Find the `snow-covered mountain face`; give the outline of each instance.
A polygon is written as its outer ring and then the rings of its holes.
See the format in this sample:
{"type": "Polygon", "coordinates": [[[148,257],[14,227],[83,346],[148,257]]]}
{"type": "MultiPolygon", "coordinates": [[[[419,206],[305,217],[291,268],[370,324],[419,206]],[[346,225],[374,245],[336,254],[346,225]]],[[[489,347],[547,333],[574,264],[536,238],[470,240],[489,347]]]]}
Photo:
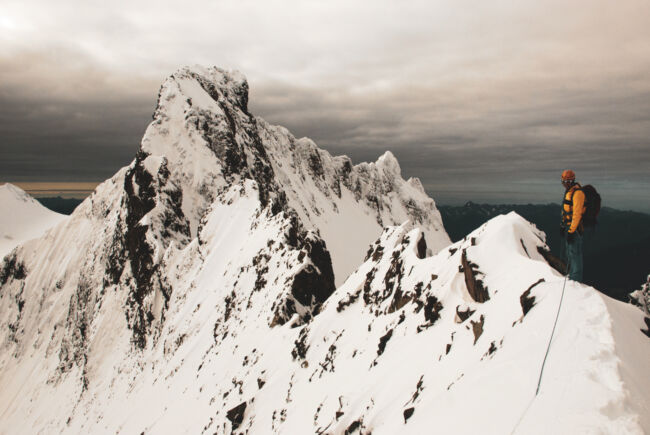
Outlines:
{"type": "MultiPolygon", "coordinates": [[[[76,211],[41,239],[21,245],[6,258],[0,269],[0,319],[5,337],[2,365],[5,382],[23,382],[26,378],[8,368],[16,361],[40,373],[51,383],[70,382],[79,395],[91,385],[90,367],[106,361],[94,351],[109,344],[118,355],[160,347],[172,296],[185,298],[201,281],[219,295],[230,295],[230,300],[251,292],[263,295],[255,308],[267,327],[308,322],[335,288],[335,275],[342,281],[362,260],[368,245],[381,233],[382,225],[409,222],[424,228],[428,244],[435,252],[449,243],[433,201],[424,192],[418,180],[403,181],[396,159],[388,152],[375,163],[353,166],[347,157],[332,157],[308,139],[295,139],[286,129],[269,125],[247,111],[248,85],[242,75],[215,69],[181,69],[162,85],[155,114],[133,163],[102,184],[76,211]]],[[[232,333],[214,326],[214,335],[232,333]]]]}
{"type": "Polygon", "coordinates": [[[42,236],[47,230],[64,220],[66,216],[53,212],[46,208],[24,191],[11,183],[6,183],[0,186],[0,205],[2,209],[0,213],[0,259],[6,255],[14,248],[25,241],[42,236]]]}
{"type": "Polygon", "coordinates": [[[364,163],[354,166],[346,156],[333,157],[306,138],[296,139],[285,128],[271,125],[248,113],[248,84],[243,76],[216,69],[181,69],[162,85],[154,119],[143,140],[139,160],[148,162],[154,172],[162,158],[169,173],[169,181],[179,188],[181,208],[190,228],[190,237],[195,237],[205,211],[224,189],[243,179],[253,179],[258,185],[260,202],[263,207],[270,205],[272,211],[291,210],[305,229],[317,231],[331,253],[335,278],[339,284],[362,262],[365,250],[380,234],[384,226],[400,224],[407,220],[423,228],[428,245],[434,253],[450,243],[433,200],[426,195],[418,179],[402,180],[398,161],[388,151],[375,163],[364,163]]]}
{"type": "Polygon", "coordinates": [[[104,183],[71,216],[40,239],[22,244],[0,266],[0,426],[11,432],[232,433],[511,433],[641,432],[650,429],[647,370],[650,342],[639,330],[643,315],[637,308],[605,298],[592,289],[569,281],[539,396],[530,404],[565,279],[547,263],[560,267],[547,251],[543,234],[516,214],[496,218],[450,247],[434,205],[416,180],[402,181],[396,159],[387,153],[374,164],[351,165],[345,157],[331,157],[307,139],[297,140],[282,128],[270,126],[247,112],[247,84],[241,76],[214,69],[183,69],[168,79],[161,89],[159,104],[135,161],[104,183]]]}

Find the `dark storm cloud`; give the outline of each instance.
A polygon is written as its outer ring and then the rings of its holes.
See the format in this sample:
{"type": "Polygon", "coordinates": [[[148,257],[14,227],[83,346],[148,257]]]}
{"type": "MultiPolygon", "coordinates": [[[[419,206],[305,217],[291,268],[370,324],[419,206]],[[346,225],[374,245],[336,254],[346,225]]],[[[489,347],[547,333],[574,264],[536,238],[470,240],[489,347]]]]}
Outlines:
{"type": "Polygon", "coordinates": [[[134,156],[153,109],[152,101],[133,101],[107,102],[102,100],[70,103],[56,100],[38,101],[23,101],[0,97],[0,173],[3,181],[98,181],[110,177],[120,167],[129,163],[134,156]]]}
{"type": "Polygon", "coordinates": [[[350,155],[355,162],[374,159],[387,149],[398,156],[405,176],[419,176],[435,198],[443,202],[466,200],[533,201],[555,200],[558,171],[572,166],[583,179],[598,182],[615,205],[650,207],[650,185],[646,169],[649,156],[650,45],[649,2],[642,0],[521,1],[497,0],[468,5],[455,1],[358,1],[300,2],[288,0],[221,2],[197,0],[182,10],[171,0],[116,1],[108,3],[61,0],[56,2],[5,0],[0,18],[0,180],[102,180],[131,160],[151,114],[160,82],[179,66],[198,63],[242,70],[250,78],[252,110],[271,122],[287,126],[296,136],[308,136],[333,153],[350,155]]]}
{"type": "Polygon", "coordinates": [[[476,102],[471,93],[461,96],[445,89],[399,89],[370,96],[339,93],[333,91],[317,92],[278,86],[271,92],[259,91],[259,98],[252,98],[251,107],[269,121],[287,126],[297,136],[307,135],[334,154],[348,154],[355,162],[374,160],[385,150],[392,150],[400,161],[404,176],[418,176],[430,192],[442,202],[457,202],[469,199],[508,202],[543,202],[556,200],[559,174],[562,169],[572,166],[584,180],[597,184],[613,205],[649,209],[647,189],[650,185],[650,176],[646,168],[650,158],[650,92],[598,85],[578,91],[547,85],[546,89],[529,90],[510,85],[507,89],[498,87],[491,93],[481,92],[481,102],[476,102]]]}

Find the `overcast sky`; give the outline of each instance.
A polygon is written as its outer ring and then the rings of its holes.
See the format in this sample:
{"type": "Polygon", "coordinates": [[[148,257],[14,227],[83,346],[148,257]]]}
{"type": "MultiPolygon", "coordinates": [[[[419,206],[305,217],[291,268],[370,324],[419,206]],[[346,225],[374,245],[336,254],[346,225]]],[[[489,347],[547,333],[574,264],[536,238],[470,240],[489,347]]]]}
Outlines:
{"type": "Polygon", "coordinates": [[[552,202],[561,197],[560,172],[569,166],[575,170],[581,182],[596,184],[606,205],[650,212],[650,4],[649,0],[507,1],[350,1],[245,1],[197,0],[183,4],[176,1],[4,0],[0,3],[0,182],[84,182],[104,180],[132,160],[154,108],[158,88],[166,76],[186,64],[215,65],[244,72],[250,82],[250,111],[274,123],[284,125],[297,136],[308,136],[332,153],[349,155],[355,161],[374,160],[388,148],[399,158],[404,176],[418,176],[438,203],[487,202],[552,202]]]}

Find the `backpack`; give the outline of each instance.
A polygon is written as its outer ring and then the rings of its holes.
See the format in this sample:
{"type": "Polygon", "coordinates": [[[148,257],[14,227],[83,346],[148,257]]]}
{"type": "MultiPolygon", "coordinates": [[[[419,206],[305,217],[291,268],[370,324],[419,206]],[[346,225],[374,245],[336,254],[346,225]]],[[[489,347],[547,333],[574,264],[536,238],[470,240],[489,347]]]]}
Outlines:
{"type": "Polygon", "coordinates": [[[595,186],[589,185],[581,187],[581,189],[585,195],[585,210],[583,214],[582,219],[583,224],[585,228],[594,227],[597,223],[597,218],[601,208],[601,197],[594,187],[595,186]]]}

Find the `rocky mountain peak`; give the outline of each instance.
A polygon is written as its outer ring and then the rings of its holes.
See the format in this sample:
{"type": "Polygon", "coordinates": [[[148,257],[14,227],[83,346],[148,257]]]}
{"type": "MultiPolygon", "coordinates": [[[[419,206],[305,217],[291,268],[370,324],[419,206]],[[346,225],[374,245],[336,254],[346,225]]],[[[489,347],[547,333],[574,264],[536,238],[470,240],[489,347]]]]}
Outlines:
{"type": "Polygon", "coordinates": [[[378,167],[387,172],[391,173],[395,175],[401,175],[401,169],[397,159],[391,151],[387,151],[379,157],[376,163],[377,167],[378,167]]]}

